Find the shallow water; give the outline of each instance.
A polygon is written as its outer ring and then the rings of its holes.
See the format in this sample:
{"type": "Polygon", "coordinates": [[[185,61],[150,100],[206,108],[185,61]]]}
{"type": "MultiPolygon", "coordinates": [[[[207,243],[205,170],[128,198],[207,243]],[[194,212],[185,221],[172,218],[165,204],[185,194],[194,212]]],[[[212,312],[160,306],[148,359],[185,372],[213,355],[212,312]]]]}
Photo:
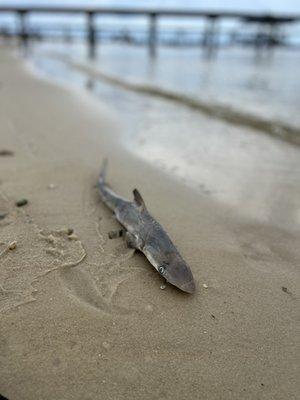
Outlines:
{"type": "Polygon", "coordinates": [[[87,74],[77,71],[61,61],[40,57],[41,53],[37,51],[34,58],[37,68],[52,79],[56,77],[61,82],[83,86],[114,110],[116,119],[120,122],[120,142],[129,152],[191,186],[200,191],[203,196],[209,196],[235,209],[237,213],[262,221],[285,227],[298,229],[300,222],[299,212],[300,164],[300,152],[298,147],[256,131],[205,116],[201,113],[168,101],[128,91],[108,84],[100,80],[94,80],[87,74]]]}
{"type": "Polygon", "coordinates": [[[156,59],[150,59],[146,48],[126,45],[106,44],[98,45],[98,60],[93,62],[87,62],[85,46],[77,44],[69,45],[63,45],[44,44],[38,47],[46,51],[55,51],[69,56],[76,60],[84,61],[94,68],[99,69],[105,73],[135,83],[140,83],[174,91],[209,104],[224,105],[251,115],[257,116],[276,121],[281,121],[296,127],[300,127],[300,116],[298,111],[300,106],[300,51],[293,49],[275,49],[269,52],[259,53],[250,48],[240,49],[235,48],[219,50],[215,57],[208,58],[201,49],[170,48],[166,47],[160,48],[156,59]]]}

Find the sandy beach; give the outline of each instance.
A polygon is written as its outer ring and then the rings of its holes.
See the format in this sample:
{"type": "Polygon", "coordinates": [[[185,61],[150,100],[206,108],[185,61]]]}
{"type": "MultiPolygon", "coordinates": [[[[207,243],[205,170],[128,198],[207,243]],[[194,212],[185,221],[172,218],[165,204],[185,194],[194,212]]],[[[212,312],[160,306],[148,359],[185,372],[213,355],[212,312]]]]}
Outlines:
{"type": "MultiPolygon", "coordinates": [[[[257,200],[249,205],[240,195],[240,202],[223,202],[212,192],[197,190],[158,167],[143,161],[120,145],[122,123],[114,109],[87,91],[57,84],[33,74],[22,60],[7,49],[0,48],[0,150],[8,150],[13,153],[0,156],[0,304],[0,393],[11,400],[98,399],[229,399],[297,399],[299,395],[299,345],[300,179],[299,147],[259,133],[257,146],[274,149],[274,160],[266,159],[261,174],[252,175],[249,186],[257,200]],[[115,191],[130,199],[135,186],[140,190],[150,211],[164,226],[192,269],[197,287],[196,293],[190,296],[169,285],[161,291],[162,279],[143,257],[127,248],[122,238],[110,240],[107,233],[119,226],[108,209],[101,202],[95,185],[103,157],[109,158],[108,181],[115,191]],[[272,182],[285,182],[282,187],[274,186],[267,196],[258,196],[264,185],[263,174],[272,182]],[[26,198],[29,203],[19,208],[15,203],[26,198]],[[270,218],[261,218],[261,209],[269,211],[270,218]],[[280,168],[276,168],[276,154],[280,154],[280,168]],[[276,207],[272,208],[271,196],[277,199],[276,207]],[[244,203],[252,212],[241,212],[244,203]]],[[[205,175],[212,180],[216,166],[212,163],[205,175]]],[[[208,126],[216,123],[205,116],[208,126]]]]}

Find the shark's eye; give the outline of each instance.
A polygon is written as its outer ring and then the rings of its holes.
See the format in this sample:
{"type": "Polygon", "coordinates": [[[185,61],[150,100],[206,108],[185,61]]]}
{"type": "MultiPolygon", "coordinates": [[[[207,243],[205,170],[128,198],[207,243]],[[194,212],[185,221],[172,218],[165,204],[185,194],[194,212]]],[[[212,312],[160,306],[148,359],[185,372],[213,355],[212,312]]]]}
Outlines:
{"type": "Polygon", "coordinates": [[[160,266],[158,269],[159,272],[162,276],[165,272],[165,266],[160,266]]]}

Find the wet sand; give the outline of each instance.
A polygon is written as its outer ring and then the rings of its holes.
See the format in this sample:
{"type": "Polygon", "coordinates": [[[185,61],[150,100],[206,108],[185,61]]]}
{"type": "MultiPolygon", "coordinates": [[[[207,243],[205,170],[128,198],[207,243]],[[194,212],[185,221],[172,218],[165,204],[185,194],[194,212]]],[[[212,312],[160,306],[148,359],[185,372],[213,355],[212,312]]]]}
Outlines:
{"type": "MultiPolygon", "coordinates": [[[[108,107],[83,91],[60,87],[33,76],[24,66],[6,51],[0,51],[0,148],[10,150],[15,154],[0,157],[0,214],[5,216],[0,220],[0,392],[10,399],[128,399],[297,399],[299,391],[298,375],[299,321],[299,217],[289,224],[280,226],[247,217],[208,194],[197,191],[135,157],[120,145],[120,124],[108,107]],[[101,162],[104,156],[109,158],[108,180],[114,189],[130,199],[133,187],[139,188],[151,212],[164,226],[192,268],[197,285],[197,293],[190,297],[169,286],[164,290],[160,289],[161,279],[142,256],[126,248],[122,239],[108,240],[108,232],[119,226],[100,201],[95,184],[101,162]],[[23,198],[29,199],[27,205],[16,207],[15,202],[23,198]]],[[[292,197],[295,213],[298,208],[295,196],[299,186],[297,171],[284,189],[286,197],[292,197]]]]}

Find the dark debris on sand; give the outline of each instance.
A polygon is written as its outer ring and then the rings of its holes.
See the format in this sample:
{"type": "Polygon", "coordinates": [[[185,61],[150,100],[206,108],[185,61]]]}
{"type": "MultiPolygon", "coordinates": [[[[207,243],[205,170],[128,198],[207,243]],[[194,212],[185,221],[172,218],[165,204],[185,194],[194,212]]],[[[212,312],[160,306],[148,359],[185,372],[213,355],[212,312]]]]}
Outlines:
{"type": "Polygon", "coordinates": [[[28,204],[28,200],[24,198],[21,199],[15,202],[15,205],[18,207],[22,207],[28,204]]]}
{"type": "Polygon", "coordinates": [[[0,156],[13,156],[14,154],[14,152],[10,150],[6,149],[2,149],[2,151],[0,148],[0,156]]]}

